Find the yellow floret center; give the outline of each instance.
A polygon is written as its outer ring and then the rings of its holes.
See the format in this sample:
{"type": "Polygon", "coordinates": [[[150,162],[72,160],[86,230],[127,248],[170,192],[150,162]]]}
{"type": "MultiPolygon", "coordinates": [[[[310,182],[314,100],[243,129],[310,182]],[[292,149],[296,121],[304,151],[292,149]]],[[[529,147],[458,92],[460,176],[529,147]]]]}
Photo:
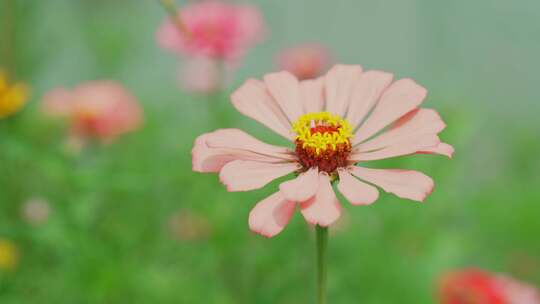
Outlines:
{"type": "Polygon", "coordinates": [[[353,135],[353,130],[350,124],[344,119],[338,116],[328,112],[318,112],[301,115],[298,119],[292,126],[293,130],[297,135],[296,138],[296,142],[301,144],[303,149],[313,149],[318,156],[322,152],[330,149],[334,151],[338,148],[339,145],[350,145],[350,139],[353,135]]]}

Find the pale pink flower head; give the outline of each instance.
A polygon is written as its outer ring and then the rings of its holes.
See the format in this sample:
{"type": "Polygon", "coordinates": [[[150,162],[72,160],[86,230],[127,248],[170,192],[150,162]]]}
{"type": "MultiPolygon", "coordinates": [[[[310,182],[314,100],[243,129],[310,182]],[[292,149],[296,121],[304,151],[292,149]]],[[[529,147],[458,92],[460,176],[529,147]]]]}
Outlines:
{"type": "Polygon", "coordinates": [[[501,274],[497,274],[496,279],[497,283],[504,292],[507,299],[507,304],[540,304],[540,291],[535,287],[531,285],[517,280],[507,275],[501,274]]]}
{"type": "Polygon", "coordinates": [[[262,15],[256,7],[251,5],[226,3],[221,1],[212,0],[191,3],[181,8],[178,15],[188,34],[183,33],[169,18],[162,24],[157,33],[158,44],[163,48],[176,53],[194,56],[205,56],[225,60],[235,60],[242,56],[246,50],[262,40],[266,31],[262,15]]]}
{"type": "Polygon", "coordinates": [[[306,44],[283,50],[276,58],[277,64],[280,69],[288,71],[294,75],[300,80],[312,79],[320,76],[325,73],[331,62],[330,52],[326,48],[321,45],[315,44],[306,44]]]}
{"type": "Polygon", "coordinates": [[[224,65],[219,65],[216,61],[206,57],[198,57],[185,61],[179,70],[178,77],[179,86],[186,91],[194,93],[205,94],[213,93],[219,90],[223,84],[227,82],[228,68],[224,65]]]}
{"type": "Polygon", "coordinates": [[[540,295],[537,289],[525,283],[520,282],[506,275],[494,274],[487,271],[475,268],[468,268],[451,272],[444,275],[439,282],[439,303],[444,304],[540,304],[540,295]]]}
{"type": "Polygon", "coordinates": [[[28,223],[32,225],[40,225],[46,222],[48,218],[50,213],[50,209],[48,201],[44,199],[40,198],[31,198],[23,204],[21,214],[24,220],[28,223]]]}
{"type": "Polygon", "coordinates": [[[184,209],[176,212],[170,217],[167,224],[170,236],[175,239],[181,241],[203,240],[211,237],[212,229],[207,219],[192,212],[192,211],[184,209]]]}
{"type": "Polygon", "coordinates": [[[279,72],[266,75],[263,80],[249,79],[232,94],[232,103],[239,112],[263,124],[291,142],[287,148],[264,143],[238,129],[222,129],[198,136],[192,152],[194,172],[219,172],[220,179],[229,191],[247,191],[261,188],[276,178],[293,173],[296,177],[280,184],[278,191],[257,204],[250,213],[249,226],[254,232],[270,237],[282,231],[298,206],[305,219],[310,223],[326,227],[332,225],[340,217],[342,210],[332,186],[335,182],[339,191],[354,205],[367,205],[377,201],[379,194],[377,187],[403,198],[422,202],[432,191],[435,184],[431,178],[418,171],[398,169],[374,169],[362,166],[369,161],[422,153],[432,153],[452,156],[453,148],[439,139],[438,134],[445,128],[445,124],[435,110],[420,107],[427,94],[426,89],[407,78],[393,81],[393,74],[380,71],[364,71],[360,65],[336,65],[322,78],[300,81],[289,72],[279,72]]]}
{"type": "Polygon", "coordinates": [[[135,130],[140,126],[142,119],[142,111],[134,96],[125,88],[120,84],[114,81],[102,80],[104,81],[92,81],[80,84],[73,89],[56,88],[44,95],[42,109],[47,115],[63,117],[69,120],[71,131],[71,135],[78,138],[89,139],[97,139],[103,142],[110,142],[120,135],[135,130]]]}

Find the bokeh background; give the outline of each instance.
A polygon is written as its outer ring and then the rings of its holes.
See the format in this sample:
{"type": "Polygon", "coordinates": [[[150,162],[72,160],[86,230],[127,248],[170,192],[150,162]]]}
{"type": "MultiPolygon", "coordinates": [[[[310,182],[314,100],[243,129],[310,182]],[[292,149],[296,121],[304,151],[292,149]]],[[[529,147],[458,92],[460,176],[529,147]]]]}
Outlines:
{"type": "MultiPolygon", "coordinates": [[[[21,112],[0,124],[0,239],[14,247],[17,260],[14,266],[0,271],[0,303],[314,303],[315,253],[313,231],[297,213],[284,232],[270,240],[251,234],[246,223],[249,211],[255,203],[276,190],[277,182],[250,193],[227,193],[216,176],[191,172],[191,147],[197,135],[221,127],[242,127],[263,140],[280,140],[263,127],[240,115],[228,103],[227,94],[213,100],[180,91],[176,78],[178,58],[156,47],[155,33],[166,14],[155,0],[53,0],[47,1],[1,0],[0,16],[8,1],[15,3],[14,38],[11,43],[16,77],[32,85],[32,99],[21,112]],[[44,119],[37,108],[44,92],[59,85],[71,87],[82,81],[105,78],[118,80],[131,90],[144,106],[144,127],[105,147],[94,147],[77,156],[65,150],[63,125],[44,119]],[[48,219],[38,224],[24,221],[24,206],[30,199],[49,202],[48,219]]],[[[336,61],[395,72],[400,77],[412,77],[430,90],[426,105],[438,109],[449,126],[441,136],[457,149],[453,160],[435,156],[410,157],[381,162],[382,166],[396,166],[424,171],[436,180],[436,190],[424,204],[401,200],[386,193],[371,207],[353,207],[342,201],[346,212],[330,237],[329,296],[332,303],[434,303],[438,277],[453,267],[481,266],[540,286],[540,142],[539,138],[540,2],[533,0],[504,1],[352,0],[327,1],[315,0],[269,1],[249,1],[261,8],[271,32],[266,41],[249,52],[232,80],[228,94],[246,79],[275,70],[274,55],[282,49],[303,42],[318,42],[330,48],[336,61]]]]}

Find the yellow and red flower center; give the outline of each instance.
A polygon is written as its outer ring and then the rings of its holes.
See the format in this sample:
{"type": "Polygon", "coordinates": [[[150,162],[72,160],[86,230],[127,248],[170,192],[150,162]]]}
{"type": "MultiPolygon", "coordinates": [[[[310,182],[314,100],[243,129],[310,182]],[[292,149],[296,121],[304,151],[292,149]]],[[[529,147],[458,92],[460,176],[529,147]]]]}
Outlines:
{"type": "Polygon", "coordinates": [[[318,112],[302,115],[293,125],[293,130],[297,135],[295,139],[297,157],[304,170],[314,167],[316,167],[321,171],[331,174],[335,173],[336,169],[348,165],[347,160],[351,150],[351,146],[352,128],[348,122],[340,117],[327,112],[318,112]]]}

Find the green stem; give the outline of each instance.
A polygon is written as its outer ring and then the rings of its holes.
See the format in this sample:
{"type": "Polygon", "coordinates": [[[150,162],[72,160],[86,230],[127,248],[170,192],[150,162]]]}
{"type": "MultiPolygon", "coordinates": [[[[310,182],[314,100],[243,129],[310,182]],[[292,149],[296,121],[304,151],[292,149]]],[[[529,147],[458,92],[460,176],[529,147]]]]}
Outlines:
{"type": "Polygon", "coordinates": [[[227,79],[226,68],[225,63],[223,59],[216,59],[215,63],[216,73],[216,87],[220,95],[225,95],[226,85],[226,77],[227,79]]]}
{"type": "Polygon", "coordinates": [[[316,228],[317,250],[317,270],[318,268],[317,277],[317,290],[318,304],[326,304],[327,292],[326,293],[327,271],[327,255],[328,233],[328,228],[317,225],[316,228]]]}
{"type": "Polygon", "coordinates": [[[174,0],[159,0],[160,4],[162,5],[169,17],[176,27],[181,35],[183,35],[188,38],[190,37],[190,33],[182,19],[180,18],[179,11],[175,4],[174,0]]]}

